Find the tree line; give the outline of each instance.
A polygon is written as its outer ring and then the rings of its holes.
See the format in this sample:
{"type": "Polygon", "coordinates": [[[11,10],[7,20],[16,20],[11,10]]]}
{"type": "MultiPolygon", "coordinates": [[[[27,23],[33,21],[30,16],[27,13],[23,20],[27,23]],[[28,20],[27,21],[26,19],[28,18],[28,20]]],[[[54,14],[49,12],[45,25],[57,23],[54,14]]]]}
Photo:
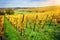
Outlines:
{"type": "Polygon", "coordinates": [[[14,9],[10,8],[5,8],[7,9],[0,9],[0,15],[5,15],[5,14],[9,15],[14,14],[14,9]]]}

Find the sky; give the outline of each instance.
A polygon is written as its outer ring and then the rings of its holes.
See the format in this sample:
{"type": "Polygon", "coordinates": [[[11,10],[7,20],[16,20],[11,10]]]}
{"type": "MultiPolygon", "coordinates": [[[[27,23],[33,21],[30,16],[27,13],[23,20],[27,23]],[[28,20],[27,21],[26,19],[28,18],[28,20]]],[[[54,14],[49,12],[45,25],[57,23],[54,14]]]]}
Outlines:
{"type": "Polygon", "coordinates": [[[60,5],[60,0],[0,0],[0,8],[11,7],[38,7],[49,6],[56,5],[60,5]]]}

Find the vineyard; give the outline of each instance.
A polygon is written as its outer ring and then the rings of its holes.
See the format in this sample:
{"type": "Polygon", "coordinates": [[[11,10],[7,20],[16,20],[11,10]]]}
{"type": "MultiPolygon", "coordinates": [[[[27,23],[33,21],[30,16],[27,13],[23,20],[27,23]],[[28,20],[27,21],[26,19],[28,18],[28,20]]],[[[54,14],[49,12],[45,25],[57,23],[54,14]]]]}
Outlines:
{"type": "MultiPolygon", "coordinates": [[[[4,36],[4,16],[0,16],[0,38],[5,37],[4,36]],[[1,37],[1,36],[2,36],[3,37],[1,37]]],[[[0,39],[0,40],[1,40],[2,39],[0,39]]]]}
{"type": "Polygon", "coordinates": [[[47,12],[46,13],[38,13],[38,14],[17,14],[17,15],[5,15],[5,25],[7,26],[5,28],[6,28],[6,31],[5,32],[7,31],[7,34],[5,34],[5,35],[7,39],[6,40],[9,40],[10,39],[10,40],[20,40],[21,39],[21,40],[60,40],[59,36],[60,36],[59,32],[60,33],[59,29],[60,29],[60,25],[59,24],[60,24],[59,21],[60,21],[59,16],[60,13],[52,13],[50,12],[50,13],[47,13],[47,12]],[[9,37],[11,37],[9,38],[9,37]],[[7,24],[8,24],[8,25],[7,24]],[[15,36],[14,36],[15,35],[15,36]],[[15,37],[15,38],[14,37],[15,37]]]}
{"type": "Polygon", "coordinates": [[[8,8],[0,9],[0,40],[60,40],[60,6],[50,6],[48,7],[34,8],[8,8]]]}

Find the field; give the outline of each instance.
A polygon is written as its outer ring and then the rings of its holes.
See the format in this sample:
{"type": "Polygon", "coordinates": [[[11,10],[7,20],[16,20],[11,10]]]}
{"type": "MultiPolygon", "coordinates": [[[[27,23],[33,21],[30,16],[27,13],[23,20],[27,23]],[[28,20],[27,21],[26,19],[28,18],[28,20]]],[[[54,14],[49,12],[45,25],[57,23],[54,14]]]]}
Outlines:
{"type": "MultiPolygon", "coordinates": [[[[42,7],[44,8],[39,8],[33,9],[35,8],[27,9],[22,9],[24,10],[17,9],[13,11],[15,11],[14,15],[5,15],[0,17],[2,19],[0,21],[3,20],[0,25],[1,25],[2,28],[1,29],[4,27],[4,34],[3,32],[5,40],[60,40],[60,10],[59,12],[60,9],[57,7],[50,7],[52,8],[48,7],[42,7]],[[46,10],[46,8],[47,8],[47,9],[46,10]]],[[[0,33],[1,35],[1,31],[0,33]]]]}

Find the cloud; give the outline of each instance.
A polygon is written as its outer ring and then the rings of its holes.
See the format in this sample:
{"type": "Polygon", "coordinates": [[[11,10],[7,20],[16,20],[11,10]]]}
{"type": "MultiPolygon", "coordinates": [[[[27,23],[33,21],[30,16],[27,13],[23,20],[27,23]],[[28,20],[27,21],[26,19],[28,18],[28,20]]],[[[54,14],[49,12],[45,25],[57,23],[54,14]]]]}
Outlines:
{"type": "Polygon", "coordinates": [[[10,0],[12,1],[8,1],[3,4],[5,4],[4,7],[39,7],[44,5],[45,4],[44,1],[40,1],[42,0],[36,1],[37,0],[34,1],[30,0],[26,1],[28,0],[21,1],[23,0],[19,1],[15,0],[16,1],[12,0],[14,1],[10,0]],[[32,1],[32,2],[31,3],[31,1],[32,1]]]}
{"type": "Polygon", "coordinates": [[[60,5],[60,0],[1,0],[0,3],[0,7],[37,7],[46,6],[59,5],[60,5]]]}
{"type": "Polygon", "coordinates": [[[51,4],[56,5],[60,5],[60,0],[47,0],[47,2],[51,2],[51,4]]]}

